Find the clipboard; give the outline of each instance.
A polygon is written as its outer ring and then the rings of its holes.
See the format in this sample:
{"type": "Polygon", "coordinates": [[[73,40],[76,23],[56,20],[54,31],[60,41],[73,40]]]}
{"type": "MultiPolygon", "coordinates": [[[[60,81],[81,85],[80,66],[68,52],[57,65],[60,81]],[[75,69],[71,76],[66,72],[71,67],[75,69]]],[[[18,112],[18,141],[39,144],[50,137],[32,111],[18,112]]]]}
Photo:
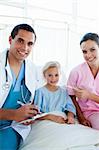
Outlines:
{"type": "Polygon", "coordinates": [[[33,121],[37,119],[47,115],[49,113],[42,113],[38,114],[35,116],[31,118],[24,120],[18,123],[20,124],[27,123],[31,121],[33,121]]]}

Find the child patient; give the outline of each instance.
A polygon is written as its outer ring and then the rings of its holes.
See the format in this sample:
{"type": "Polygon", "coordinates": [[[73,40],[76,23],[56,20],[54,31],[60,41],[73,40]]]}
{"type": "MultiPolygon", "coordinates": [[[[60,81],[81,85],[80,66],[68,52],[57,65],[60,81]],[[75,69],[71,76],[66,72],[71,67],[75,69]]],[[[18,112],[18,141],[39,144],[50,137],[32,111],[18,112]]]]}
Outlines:
{"type": "Polygon", "coordinates": [[[47,62],[43,68],[43,75],[45,79],[45,85],[37,90],[36,91],[34,99],[34,104],[38,105],[40,112],[52,112],[54,111],[63,112],[65,113],[67,117],[63,117],[59,115],[53,114],[50,113],[45,116],[44,116],[38,119],[45,120],[50,120],[59,123],[63,123],[74,124],[75,120],[74,117],[76,113],[75,106],[74,106],[72,101],[67,92],[66,89],[63,88],[57,85],[60,77],[60,65],[59,63],[55,61],[50,61],[52,62],[47,62]]]}

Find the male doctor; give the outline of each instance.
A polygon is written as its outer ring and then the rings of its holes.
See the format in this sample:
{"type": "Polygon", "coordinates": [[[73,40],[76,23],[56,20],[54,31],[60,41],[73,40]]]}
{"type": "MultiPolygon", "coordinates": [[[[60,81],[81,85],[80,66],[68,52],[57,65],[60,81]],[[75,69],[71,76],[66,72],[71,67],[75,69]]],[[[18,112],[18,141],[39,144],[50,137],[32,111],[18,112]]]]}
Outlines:
{"type": "Polygon", "coordinates": [[[15,26],[10,35],[9,40],[10,47],[7,51],[3,52],[0,56],[0,150],[16,150],[19,148],[20,142],[26,138],[30,131],[31,127],[30,125],[22,124],[18,123],[21,121],[34,116],[39,113],[37,106],[33,105],[32,103],[36,86],[36,71],[34,65],[26,59],[27,57],[30,53],[35,43],[36,39],[36,35],[34,30],[30,25],[26,24],[20,24],[16,26],[15,26]]]}

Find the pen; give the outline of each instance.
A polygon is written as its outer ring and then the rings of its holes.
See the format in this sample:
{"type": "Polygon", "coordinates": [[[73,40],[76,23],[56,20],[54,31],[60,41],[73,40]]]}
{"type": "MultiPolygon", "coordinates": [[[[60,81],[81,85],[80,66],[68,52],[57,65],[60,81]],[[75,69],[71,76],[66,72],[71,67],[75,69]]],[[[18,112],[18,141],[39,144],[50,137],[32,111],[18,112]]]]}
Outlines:
{"type": "Polygon", "coordinates": [[[77,90],[77,87],[72,87],[74,86],[67,85],[67,89],[68,88],[72,89],[77,90]]]}
{"type": "Polygon", "coordinates": [[[26,105],[25,104],[19,100],[17,100],[17,103],[21,105],[22,106],[26,105]]]}
{"type": "Polygon", "coordinates": [[[67,88],[73,89],[73,87],[69,85],[67,85],[67,88]]]}

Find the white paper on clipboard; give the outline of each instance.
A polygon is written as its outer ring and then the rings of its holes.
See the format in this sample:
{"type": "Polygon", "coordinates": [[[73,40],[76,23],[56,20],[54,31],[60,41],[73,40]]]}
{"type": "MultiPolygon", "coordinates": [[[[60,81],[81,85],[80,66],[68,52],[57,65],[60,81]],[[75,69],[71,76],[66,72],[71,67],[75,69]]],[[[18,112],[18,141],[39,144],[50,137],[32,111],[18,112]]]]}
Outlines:
{"type": "Polygon", "coordinates": [[[36,120],[37,119],[47,115],[49,113],[40,113],[42,114],[37,114],[37,115],[29,119],[24,120],[18,123],[22,124],[25,123],[36,120]]]}

